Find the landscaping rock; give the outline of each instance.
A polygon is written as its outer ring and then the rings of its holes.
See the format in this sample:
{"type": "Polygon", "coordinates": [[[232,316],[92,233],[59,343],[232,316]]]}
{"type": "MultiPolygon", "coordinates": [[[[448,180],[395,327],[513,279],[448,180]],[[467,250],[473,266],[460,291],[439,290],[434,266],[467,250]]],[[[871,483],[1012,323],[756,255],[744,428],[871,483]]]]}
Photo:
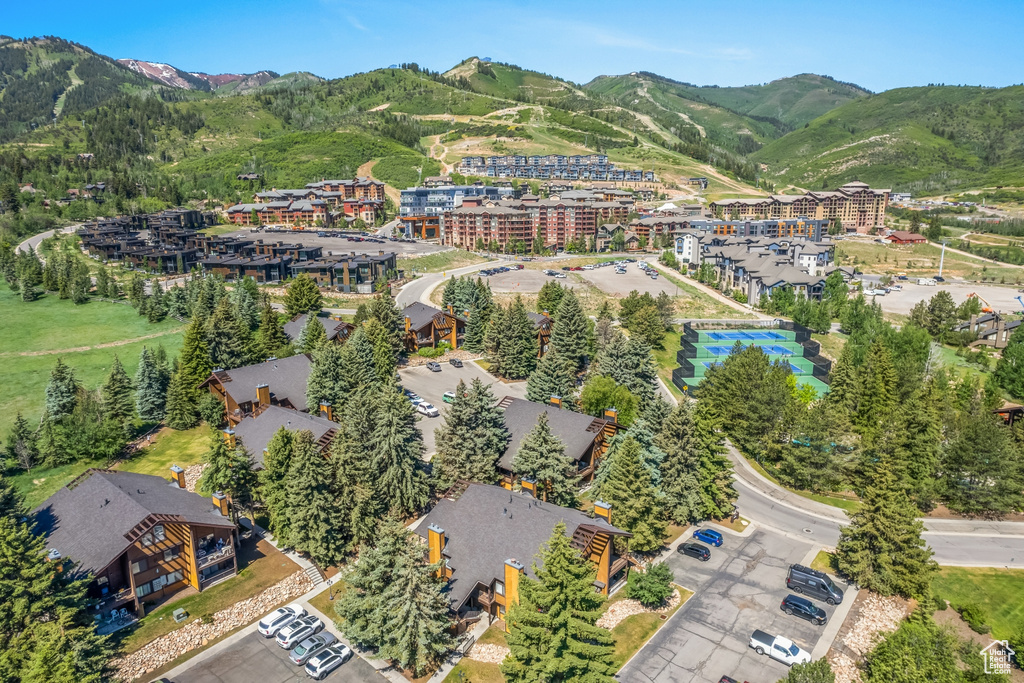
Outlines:
{"type": "Polygon", "coordinates": [[[184,471],[186,490],[194,493],[197,484],[203,472],[207,466],[206,464],[198,464],[187,467],[184,471]]]}
{"type": "Polygon", "coordinates": [[[477,644],[472,647],[470,651],[466,656],[469,659],[485,663],[500,664],[510,652],[510,648],[501,645],[493,644],[477,644]]]}
{"type": "Polygon", "coordinates": [[[854,660],[842,653],[835,650],[830,650],[827,657],[835,677],[835,683],[862,683],[859,670],[854,660]]]}
{"type": "Polygon", "coordinates": [[[906,602],[896,597],[885,597],[869,592],[863,603],[857,620],[843,638],[843,644],[858,655],[862,656],[871,650],[880,639],[883,634],[895,631],[908,613],[908,607],[906,602]]]}
{"type": "Polygon", "coordinates": [[[649,613],[666,613],[678,605],[681,599],[680,592],[676,589],[664,605],[654,608],[646,608],[638,601],[630,599],[624,599],[612,603],[602,616],[597,620],[596,626],[610,630],[627,618],[636,614],[649,613]]]}
{"type": "Polygon", "coordinates": [[[255,596],[239,602],[231,607],[214,614],[211,623],[204,623],[201,617],[197,616],[184,626],[153,641],[123,658],[119,658],[111,661],[115,679],[122,681],[132,681],[153,671],[191,650],[205,646],[215,639],[239,627],[248,625],[260,619],[274,607],[293,598],[304,594],[313,588],[312,580],[302,571],[298,571],[255,596]]]}

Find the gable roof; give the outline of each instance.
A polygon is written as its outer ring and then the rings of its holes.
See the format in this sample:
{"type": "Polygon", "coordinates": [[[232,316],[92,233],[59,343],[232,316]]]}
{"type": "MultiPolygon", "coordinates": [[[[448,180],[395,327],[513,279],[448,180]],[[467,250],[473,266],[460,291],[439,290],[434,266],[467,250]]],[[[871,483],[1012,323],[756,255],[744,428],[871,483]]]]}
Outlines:
{"type": "MultiPolygon", "coordinates": [[[[353,324],[342,321],[334,320],[323,316],[321,320],[325,328],[327,338],[329,341],[337,339],[345,340],[354,328],[353,324]]],[[[308,314],[300,314],[284,325],[284,331],[287,337],[292,341],[297,340],[308,318],[308,314]]]]}
{"type": "Polygon", "coordinates": [[[472,593],[478,584],[490,585],[494,579],[504,580],[504,560],[514,559],[523,564],[528,575],[534,578],[533,563],[541,564],[536,556],[559,522],[565,522],[567,535],[571,538],[577,528],[584,525],[616,535],[632,535],[609,524],[601,518],[592,518],[580,511],[542,502],[527,494],[510,491],[499,486],[471,483],[456,499],[444,498],[421,520],[416,532],[425,538],[430,524],[445,530],[446,543],[443,553],[453,571],[449,584],[452,608],[457,610],[472,593]]]}
{"type": "Polygon", "coordinates": [[[506,396],[499,403],[499,408],[503,409],[505,425],[511,435],[506,449],[499,459],[499,467],[507,471],[512,471],[512,461],[526,435],[534,428],[542,412],[547,413],[551,432],[564,443],[566,456],[575,461],[583,457],[607,422],[606,420],[563,409],[553,405],[537,403],[522,399],[506,396]]]}
{"type": "Polygon", "coordinates": [[[338,424],[325,418],[272,405],[267,407],[255,417],[248,417],[232,428],[237,438],[252,456],[255,466],[262,468],[264,451],[278,429],[282,427],[295,432],[306,430],[311,432],[314,441],[322,451],[330,445],[338,429],[338,424]]]}
{"type": "Polygon", "coordinates": [[[306,385],[311,366],[310,357],[304,353],[286,358],[269,360],[261,363],[228,370],[217,370],[201,386],[206,386],[212,381],[217,380],[237,403],[252,402],[256,397],[257,385],[268,384],[273,402],[280,403],[287,402],[301,410],[306,406],[306,385]]]}
{"type": "Polygon", "coordinates": [[[35,533],[47,536],[47,546],[74,560],[82,572],[94,573],[103,569],[120,556],[131,543],[126,535],[141,522],[151,515],[167,515],[179,517],[179,521],[195,524],[232,527],[231,521],[219,513],[210,499],[185,490],[159,476],[107,470],[89,470],[81,477],[58,491],[33,511],[36,522],[35,533]]]}

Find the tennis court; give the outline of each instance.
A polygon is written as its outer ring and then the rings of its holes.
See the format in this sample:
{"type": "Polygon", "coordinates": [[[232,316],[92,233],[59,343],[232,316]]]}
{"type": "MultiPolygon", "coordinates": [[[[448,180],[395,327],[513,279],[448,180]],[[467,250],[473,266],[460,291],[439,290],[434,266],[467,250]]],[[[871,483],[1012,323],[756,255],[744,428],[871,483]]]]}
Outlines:
{"type": "MultiPolygon", "coordinates": [[[[791,343],[791,347],[779,344],[753,344],[759,346],[763,352],[769,355],[788,356],[802,353],[802,348],[799,344],[791,343]]],[[[700,346],[710,354],[716,356],[729,356],[734,350],[734,345],[717,345],[705,344],[700,346]]],[[[745,348],[750,345],[744,344],[741,346],[745,348]]]]}
{"type": "MultiPolygon", "coordinates": [[[[787,337],[785,332],[766,330],[734,330],[732,331],[711,331],[700,334],[702,337],[706,335],[708,341],[740,341],[763,340],[772,340],[789,341],[794,339],[796,335],[787,337]]],[[[794,335],[791,331],[789,334],[794,335]]],[[[702,339],[699,341],[706,341],[702,339]]]]}

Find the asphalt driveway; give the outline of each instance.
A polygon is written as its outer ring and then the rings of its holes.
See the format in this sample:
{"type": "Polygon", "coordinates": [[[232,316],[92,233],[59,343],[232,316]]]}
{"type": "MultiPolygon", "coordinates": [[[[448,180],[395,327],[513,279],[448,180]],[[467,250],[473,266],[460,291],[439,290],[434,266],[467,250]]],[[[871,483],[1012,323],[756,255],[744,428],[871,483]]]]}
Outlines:
{"type": "Polygon", "coordinates": [[[442,400],[442,395],[446,392],[455,390],[460,380],[469,385],[473,379],[478,378],[491,386],[495,397],[499,399],[505,396],[526,397],[526,382],[506,383],[496,379],[473,362],[464,362],[462,369],[452,366],[446,360],[441,363],[441,372],[432,372],[423,366],[399,370],[402,385],[439,409],[440,417],[430,418],[420,415],[418,421],[418,426],[423,435],[426,455],[436,452],[434,430],[442,426],[447,405],[442,400]]]}
{"type": "MultiPolygon", "coordinates": [[[[668,562],[679,584],[697,592],[652,639],[642,651],[620,671],[617,677],[621,681],[669,683],[717,683],[724,674],[751,683],[772,683],[787,675],[788,667],[748,648],[749,637],[756,628],[789,638],[806,651],[811,652],[825,628],[785,614],[778,607],[788,592],[785,581],[789,564],[800,563],[813,546],[769,531],[757,530],[745,538],[726,534],[722,548],[712,548],[712,557],[707,563],[675,553],[668,562]]],[[[822,604],[830,619],[837,608],[822,604]]],[[[853,600],[852,591],[846,599],[853,600]]]]}
{"type": "MultiPolygon", "coordinates": [[[[278,646],[274,639],[266,639],[253,630],[243,638],[215,656],[198,663],[174,678],[172,683],[297,683],[311,680],[305,674],[304,669],[291,663],[288,659],[289,652],[278,646]]],[[[386,679],[364,660],[354,655],[350,660],[327,676],[324,680],[354,682],[383,683],[386,679]]]]}

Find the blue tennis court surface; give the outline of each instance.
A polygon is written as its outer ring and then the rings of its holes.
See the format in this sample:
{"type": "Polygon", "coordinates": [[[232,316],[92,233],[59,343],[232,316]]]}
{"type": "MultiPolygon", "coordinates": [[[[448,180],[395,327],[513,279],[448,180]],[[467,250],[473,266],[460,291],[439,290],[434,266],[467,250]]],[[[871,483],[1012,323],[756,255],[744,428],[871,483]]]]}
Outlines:
{"type": "Polygon", "coordinates": [[[707,333],[708,338],[714,341],[775,340],[786,340],[785,335],[772,331],[714,331],[707,333]]]}
{"type": "MultiPolygon", "coordinates": [[[[727,356],[731,354],[734,347],[730,345],[709,345],[705,344],[704,347],[710,354],[717,356],[727,356]]],[[[766,354],[773,355],[795,355],[793,351],[782,346],[768,344],[759,346],[766,354]]]]}

